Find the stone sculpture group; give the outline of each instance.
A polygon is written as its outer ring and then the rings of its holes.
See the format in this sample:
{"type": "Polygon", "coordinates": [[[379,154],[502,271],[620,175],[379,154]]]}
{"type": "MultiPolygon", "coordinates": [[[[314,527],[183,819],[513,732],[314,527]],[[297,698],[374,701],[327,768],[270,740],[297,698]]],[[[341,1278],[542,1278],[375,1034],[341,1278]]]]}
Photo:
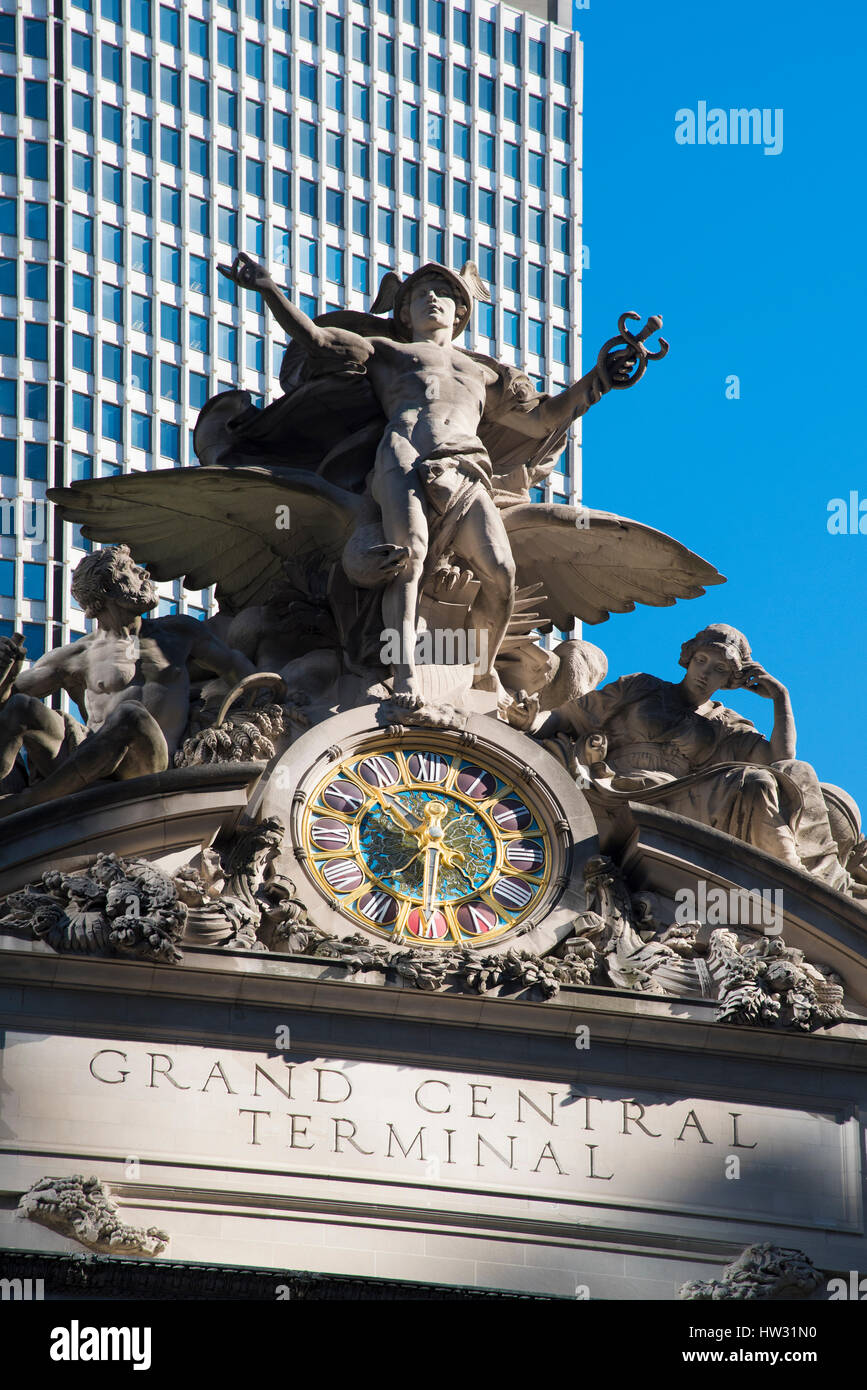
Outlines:
{"type": "MultiPolygon", "coordinates": [[[[632,332],[628,313],[588,374],[558,394],[538,393],[524,372],[455,345],[486,289],[471,263],[458,272],[430,263],[403,280],[387,276],[369,313],[340,310],[312,320],[293,305],[264,269],[242,253],[222,274],[259,295],[289,337],[277,398],[260,410],[242,390],[223,392],[204,405],[194,435],[199,465],[81,482],[49,493],[65,521],[79,523],[88,539],[112,544],[87,554],[74,571],[73,593],[93,627],[86,636],[29,664],[21,637],[0,640],[0,817],[5,818],[109,780],[124,781],[212,760],[265,761],[304,730],[341,711],[369,705],[383,726],[459,727],[469,710],[501,720],[543,744],[582,786],[601,824],[624,804],[657,806],[732,837],[852,898],[867,896],[865,848],[857,805],[796,757],[795,726],[786,687],[754,661],[745,635],[719,622],[683,642],[679,684],[644,672],[605,683],[607,659],[589,642],[565,640],[548,650],[538,635],[701,594],[724,579],[713,566],[665,534],[604,512],[531,500],[530,492],[550,474],[573,422],[612,391],[629,388],[668,347],[648,345],[661,319],[632,332]],[[179,578],[196,591],[215,584],[219,611],[204,623],[182,616],[152,618],[157,582],[179,578]],[[712,697],[735,687],[773,702],[771,738],[712,697]],[[82,712],[83,723],[46,702],[64,691],[82,712]],[[419,661],[425,636],[435,661],[419,661]]],[[[244,874],[225,864],[174,882],[175,926],[161,926],[155,958],[173,960],[184,910],[221,945],[328,950],[326,937],[300,915],[290,884],[268,890],[243,856],[244,874]]],[[[600,920],[633,933],[627,970],[621,929],[603,950],[583,928],[549,974],[552,992],[561,978],[647,988],[664,964],[690,958],[688,943],[656,943],[648,956],[640,925],[610,905],[600,920]]],[[[4,920],[17,929],[37,900],[46,915],[37,936],[71,950],[67,926],[76,886],[58,880],[7,900],[4,920]]],[[[146,937],[119,934],[105,893],[129,868],[105,861],[97,871],[105,926],[82,949],[138,950],[146,937]]],[[[799,998],[814,985],[788,983],[799,998]]]]}

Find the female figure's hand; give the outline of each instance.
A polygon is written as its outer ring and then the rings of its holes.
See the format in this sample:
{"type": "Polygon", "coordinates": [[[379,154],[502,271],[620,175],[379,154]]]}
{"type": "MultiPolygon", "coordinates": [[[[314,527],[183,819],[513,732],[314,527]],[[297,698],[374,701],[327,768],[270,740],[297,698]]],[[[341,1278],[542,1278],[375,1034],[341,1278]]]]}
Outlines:
{"type": "Polygon", "coordinates": [[[772,676],[759,663],[748,663],[741,669],[739,687],[752,691],[762,698],[777,700],[788,695],[787,689],[782,682],[772,676]]]}

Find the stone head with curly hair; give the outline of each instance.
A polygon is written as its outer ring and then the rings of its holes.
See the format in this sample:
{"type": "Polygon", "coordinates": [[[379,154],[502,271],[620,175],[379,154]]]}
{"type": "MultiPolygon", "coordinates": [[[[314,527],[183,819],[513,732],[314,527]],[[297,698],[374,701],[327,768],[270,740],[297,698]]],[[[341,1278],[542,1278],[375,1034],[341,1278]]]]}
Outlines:
{"type": "Polygon", "coordinates": [[[97,618],[108,603],[117,603],[140,614],[152,609],[158,600],[156,588],[145,569],[135,564],[127,545],[118,545],[96,550],[84,557],[74,569],[70,591],[88,618],[97,618]]]}

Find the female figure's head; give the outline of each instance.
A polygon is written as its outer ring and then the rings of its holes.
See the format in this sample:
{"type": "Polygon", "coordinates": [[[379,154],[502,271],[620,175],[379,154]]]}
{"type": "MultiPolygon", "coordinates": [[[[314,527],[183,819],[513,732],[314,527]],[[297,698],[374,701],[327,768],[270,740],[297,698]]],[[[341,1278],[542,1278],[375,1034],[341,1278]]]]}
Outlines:
{"type": "Polygon", "coordinates": [[[741,674],[751,662],[751,649],[744,634],[727,624],[711,624],[682,645],[679,664],[687,670],[681,684],[682,691],[697,705],[705,703],[719,689],[736,689],[741,683],[741,674]]]}

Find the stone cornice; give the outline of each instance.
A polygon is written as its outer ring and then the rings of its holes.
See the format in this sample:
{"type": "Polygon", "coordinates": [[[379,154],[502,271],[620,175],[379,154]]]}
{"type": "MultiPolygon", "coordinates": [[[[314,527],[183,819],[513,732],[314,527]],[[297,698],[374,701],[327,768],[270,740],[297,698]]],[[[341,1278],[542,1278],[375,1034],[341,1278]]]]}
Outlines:
{"type": "MultiPolygon", "coordinates": [[[[491,995],[428,993],[384,979],[380,973],[348,975],[329,960],[188,948],[183,969],[132,960],[59,956],[40,943],[23,943],[0,935],[0,977],[7,993],[4,1014],[8,1028],[125,1037],[162,1042],[262,1047],[273,1039],[274,1019],[285,1019],[288,1010],[321,1019],[321,1028],[307,1028],[312,1044],[349,1056],[385,1056],[392,1047],[383,1025],[393,1023],[401,1035],[397,1053],[407,1062],[430,1063],[430,1026],[438,1027],[438,1057],[461,1070],[477,1068],[479,1050],[499,1054],[504,1071],[519,1060],[526,1074],[543,1077],[570,1067],[581,1083],[610,1072],[613,1054],[648,1053],[641,1084],[653,1084],[652,1054],[658,1055],[658,1082],[671,1089],[671,1052],[702,1059],[716,1071],[729,1064],[786,1063],[805,1076],[803,1083],[816,1098],[825,1094],[824,1071],[862,1072],[867,1064],[867,1022],[843,1022],[819,1033],[801,1034],[716,1022],[712,1000],[679,1000],[621,990],[564,986],[555,1000],[538,1001],[491,995]],[[593,1043],[588,1053],[574,1052],[574,1034],[579,1024],[590,1027],[593,1043]],[[468,1028],[478,1039],[469,1057],[459,1043],[468,1028]],[[159,1011],[141,1007],[160,999],[159,1011]],[[344,1035],[347,1029],[358,1032],[356,1042],[344,1035]]],[[[721,1076],[720,1093],[730,1093],[731,1077],[721,1076]]]]}

